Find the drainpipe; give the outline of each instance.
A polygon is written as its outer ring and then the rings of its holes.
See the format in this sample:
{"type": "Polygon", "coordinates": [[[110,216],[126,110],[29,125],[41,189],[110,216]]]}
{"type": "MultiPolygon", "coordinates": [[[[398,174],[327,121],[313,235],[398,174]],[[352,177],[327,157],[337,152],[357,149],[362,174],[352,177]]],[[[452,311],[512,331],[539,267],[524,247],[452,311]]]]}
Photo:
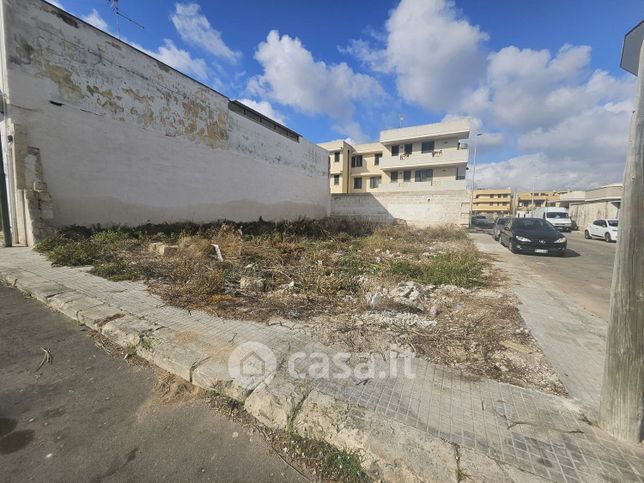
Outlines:
{"type": "Polygon", "coordinates": [[[8,196],[6,180],[6,176],[4,168],[3,151],[1,143],[0,144],[0,216],[2,221],[2,225],[4,237],[4,247],[11,247],[12,245],[11,223],[9,214],[8,203],[8,196]]]}

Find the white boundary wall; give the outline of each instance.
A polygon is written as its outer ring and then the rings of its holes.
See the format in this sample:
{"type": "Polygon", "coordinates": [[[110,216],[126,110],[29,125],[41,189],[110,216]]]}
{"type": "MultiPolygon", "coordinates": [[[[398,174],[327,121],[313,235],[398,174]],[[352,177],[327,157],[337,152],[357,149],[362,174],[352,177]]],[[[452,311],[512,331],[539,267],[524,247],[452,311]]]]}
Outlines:
{"type": "Polygon", "coordinates": [[[8,173],[14,237],[30,244],[51,226],[102,224],[139,224],[147,222],[195,221],[202,222],[226,218],[240,221],[327,216],[329,207],[327,152],[302,138],[296,142],[228,109],[228,98],[68,14],[39,0],[1,0],[1,86],[5,104],[1,125],[5,162],[8,173]]]}
{"type": "Polygon", "coordinates": [[[431,190],[422,192],[417,191],[372,193],[358,194],[333,194],[331,198],[331,216],[367,221],[391,223],[396,219],[402,219],[412,225],[422,227],[444,224],[468,225],[470,203],[468,191],[464,190],[431,190]]]}

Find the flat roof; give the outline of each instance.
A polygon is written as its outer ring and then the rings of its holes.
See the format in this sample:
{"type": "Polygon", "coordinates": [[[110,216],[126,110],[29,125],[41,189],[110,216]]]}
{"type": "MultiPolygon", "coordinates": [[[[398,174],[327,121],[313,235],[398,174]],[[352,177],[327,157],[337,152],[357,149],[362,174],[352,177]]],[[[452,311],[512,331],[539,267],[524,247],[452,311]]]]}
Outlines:
{"type": "Polygon", "coordinates": [[[411,141],[431,137],[448,137],[465,135],[469,135],[471,122],[468,118],[442,122],[394,129],[384,130],[380,132],[380,142],[384,144],[388,144],[395,142],[411,141]]]}

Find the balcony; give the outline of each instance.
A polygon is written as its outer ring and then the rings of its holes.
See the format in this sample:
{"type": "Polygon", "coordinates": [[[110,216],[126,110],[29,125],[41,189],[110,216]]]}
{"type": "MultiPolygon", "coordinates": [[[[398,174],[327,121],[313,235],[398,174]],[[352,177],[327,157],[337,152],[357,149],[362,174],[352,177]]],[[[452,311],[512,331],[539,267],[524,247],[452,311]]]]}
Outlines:
{"type": "Polygon", "coordinates": [[[468,149],[445,149],[427,153],[421,153],[415,152],[409,155],[403,154],[396,156],[387,156],[381,158],[379,167],[384,170],[396,169],[400,169],[429,166],[427,167],[438,166],[457,165],[467,163],[468,159],[468,149]]]}

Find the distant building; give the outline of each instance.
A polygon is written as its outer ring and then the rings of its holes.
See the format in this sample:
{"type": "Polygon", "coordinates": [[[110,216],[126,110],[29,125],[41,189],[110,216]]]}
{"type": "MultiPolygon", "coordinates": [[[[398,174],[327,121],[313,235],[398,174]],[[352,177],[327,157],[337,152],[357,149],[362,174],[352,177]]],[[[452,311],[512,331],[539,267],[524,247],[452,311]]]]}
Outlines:
{"type": "Polygon", "coordinates": [[[569,207],[569,212],[572,219],[576,221],[581,230],[588,224],[597,219],[612,219],[619,218],[623,193],[623,183],[615,183],[584,191],[584,199],[578,199],[570,202],[569,207]]]}
{"type": "Polygon", "coordinates": [[[511,188],[500,188],[498,189],[478,189],[474,191],[472,206],[472,214],[478,214],[500,216],[510,215],[512,212],[512,192],[511,188]]]}
{"type": "Polygon", "coordinates": [[[514,212],[517,216],[523,216],[537,208],[548,206],[556,207],[560,206],[560,195],[567,192],[565,191],[537,191],[533,192],[516,192],[513,200],[514,212]]]}

